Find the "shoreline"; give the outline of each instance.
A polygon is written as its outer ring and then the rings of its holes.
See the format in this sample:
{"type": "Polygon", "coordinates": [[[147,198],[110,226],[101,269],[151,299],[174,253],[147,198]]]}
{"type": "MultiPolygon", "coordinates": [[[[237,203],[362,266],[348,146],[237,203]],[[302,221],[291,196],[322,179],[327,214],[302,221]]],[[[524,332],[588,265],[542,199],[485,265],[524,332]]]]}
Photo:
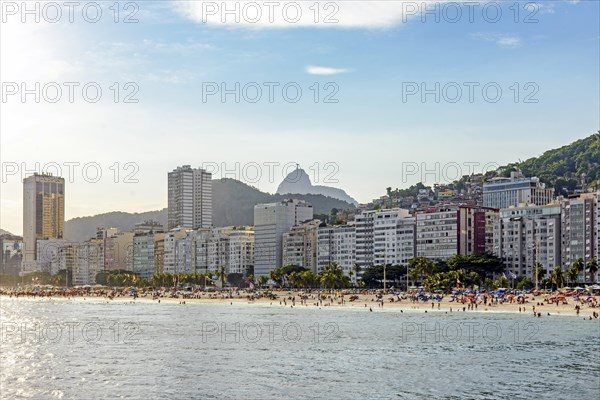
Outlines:
{"type": "Polygon", "coordinates": [[[353,302],[346,301],[342,304],[327,302],[323,301],[323,305],[315,305],[317,299],[308,299],[304,305],[297,301],[294,306],[291,300],[287,300],[288,295],[283,299],[272,300],[263,298],[251,301],[246,298],[168,298],[164,297],[157,299],[145,297],[121,296],[110,299],[106,297],[88,296],[74,296],[70,297],[56,296],[15,296],[0,295],[0,305],[3,300],[55,301],[60,300],[69,302],[73,301],[82,302],[87,301],[107,303],[113,302],[130,303],[184,305],[204,304],[213,305],[233,305],[254,306],[266,308],[314,309],[345,310],[353,310],[368,312],[390,312],[415,314],[419,313],[430,314],[461,314],[528,315],[534,318],[532,306],[536,307],[536,312],[541,313],[541,317],[555,316],[566,317],[588,318],[600,309],[590,307],[581,307],[580,316],[576,314],[575,305],[571,304],[558,306],[551,304],[537,305],[537,302],[521,304],[508,303],[493,305],[480,305],[476,308],[469,310],[466,304],[451,302],[445,299],[440,302],[435,301],[433,309],[430,302],[420,302],[414,303],[408,300],[403,300],[399,302],[385,302],[381,308],[381,302],[373,301],[363,298],[353,302]]]}

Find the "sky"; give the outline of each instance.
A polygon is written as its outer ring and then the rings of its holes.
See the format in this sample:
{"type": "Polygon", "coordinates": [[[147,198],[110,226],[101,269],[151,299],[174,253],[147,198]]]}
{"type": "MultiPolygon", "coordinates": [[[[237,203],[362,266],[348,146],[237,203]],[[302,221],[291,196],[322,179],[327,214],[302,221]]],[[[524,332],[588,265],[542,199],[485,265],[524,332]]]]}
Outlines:
{"type": "Polygon", "coordinates": [[[463,3],[440,1],[254,1],[136,1],[58,2],[1,0],[0,49],[0,157],[2,168],[0,227],[16,234],[22,233],[22,179],[34,172],[49,172],[66,178],[66,219],[112,211],[145,212],[167,206],[167,172],[185,164],[213,171],[213,176],[235,178],[272,194],[285,175],[300,164],[317,184],[339,187],[362,203],[385,194],[385,187],[406,187],[422,180],[429,185],[534,156],[592,134],[599,129],[600,1],[568,0],[530,2],[510,1],[478,1],[463,3]]]}

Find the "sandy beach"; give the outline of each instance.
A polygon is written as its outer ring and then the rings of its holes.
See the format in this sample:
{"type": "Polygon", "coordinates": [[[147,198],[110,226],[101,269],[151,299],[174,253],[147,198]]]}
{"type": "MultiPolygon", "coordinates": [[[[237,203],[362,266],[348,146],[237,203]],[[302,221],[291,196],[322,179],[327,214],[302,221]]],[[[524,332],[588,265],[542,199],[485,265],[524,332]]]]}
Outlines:
{"type": "MultiPolygon", "coordinates": [[[[188,297],[181,296],[175,297],[165,296],[154,298],[149,294],[137,296],[122,295],[111,298],[104,296],[22,296],[17,299],[57,300],[73,301],[96,300],[123,302],[138,302],[162,304],[173,304],[188,305],[205,303],[209,304],[254,305],[266,307],[286,307],[291,309],[304,308],[339,309],[354,309],[369,312],[395,311],[401,312],[454,313],[493,313],[530,314],[533,318],[534,310],[542,317],[553,316],[577,316],[576,304],[580,306],[579,317],[588,318],[599,312],[600,308],[579,303],[572,299],[568,299],[567,304],[546,303],[544,296],[531,297],[523,304],[505,301],[491,304],[478,301],[470,306],[468,302],[463,303],[458,299],[454,299],[450,296],[445,296],[442,300],[414,301],[407,299],[401,299],[397,296],[389,295],[384,296],[382,302],[373,294],[352,294],[356,299],[351,302],[348,294],[342,296],[338,293],[321,293],[327,298],[319,300],[317,293],[306,293],[295,291],[274,291],[275,299],[265,298],[249,299],[250,294],[244,292],[232,293],[231,297],[226,293],[220,294],[200,292],[188,297]]],[[[17,298],[6,294],[1,294],[0,300],[12,298],[17,298]]]]}

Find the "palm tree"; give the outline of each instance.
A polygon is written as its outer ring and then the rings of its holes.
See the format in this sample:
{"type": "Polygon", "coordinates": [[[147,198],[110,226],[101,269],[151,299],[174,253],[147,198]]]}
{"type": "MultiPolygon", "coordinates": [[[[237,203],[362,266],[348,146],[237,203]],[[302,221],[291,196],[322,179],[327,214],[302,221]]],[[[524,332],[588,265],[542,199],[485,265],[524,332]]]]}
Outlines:
{"type": "Polygon", "coordinates": [[[347,287],[349,284],[349,278],[344,274],[342,269],[335,263],[325,266],[321,274],[320,280],[322,285],[326,288],[333,289],[347,287]]]}
{"type": "Polygon", "coordinates": [[[416,276],[423,276],[427,277],[433,273],[435,267],[434,263],[430,260],[424,257],[415,257],[409,261],[409,268],[413,274],[419,274],[416,276]]]}
{"type": "Polygon", "coordinates": [[[481,277],[478,272],[472,271],[471,271],[468,276],[468,277],[472,284],[474,290],[474,286],[477,285],[478,287],[481,286],[481,277]]]}
{"type": "Polygon", "coordinates": [[[281,280],[283,278],[281,269],[277,268],[279,269],[277,269],[270,271],[270,278],[274,281],[279,284],[282,284],[281,280]]]}
{"type": "Polygon", "coordinates": [[[196,271],[193,273],[192,274],[192,282],[196,285],[201,285],[201,284],[203,281],[203,274],[200,273],[196,271]]]}
{"type": "Polygon", "coordinates": [[[598,271],[598,264],[597,259],[593,258],[589,260],[588,265],[588,270],[593,284],[595,280],[596,280],[598,271]]]}
{"type": "Polygon", "coordinates": [[[259,275],[258,282],[257,280],[259,286],[261,287],[265,285],[268,281],[268,278],[266,276],[262,275],[260,277],[259,275]]]}
{"type": "Polygon", "coordinates": [[[576,261],[572,264],[577,268],[578,272],[579,273],[584,272],[584,282],[585,280],[585,264],[583,260],[584,259],[579,258],[575,260],[576,261]]]}
{"type": "Polygon", "coordinates": [[[297,287],[302,286],[302,280],[300,275],[301,274],[296,271],[294,271],[288,276],[288,280],[289,284],[293,287],[297,287]]]}
{"type": "Polygon", "coordinates": [[[558,289],[562,287],[564,287],[565,280],[563,270],[562,272],[562,268],[560,265],[555,267],[555,268],[552,272],[550,278],[551,283],[556,285],[558,289]]]}
{"type": "Polygon", "coordinates": [[[579,272],[576,265],[571,265],[567,271],[566,274],[568,282],[572,283],[576,281],[579,274],[579,272]]]}
{"type": "Polygon", "coordinates": [[[534,278],[536,279],[537,283],[536,289],[539,289],[539,283],[543,280],[544,276],[546,273],[546,271],[541,263],[537,262],[534,266],[534,278]]]}

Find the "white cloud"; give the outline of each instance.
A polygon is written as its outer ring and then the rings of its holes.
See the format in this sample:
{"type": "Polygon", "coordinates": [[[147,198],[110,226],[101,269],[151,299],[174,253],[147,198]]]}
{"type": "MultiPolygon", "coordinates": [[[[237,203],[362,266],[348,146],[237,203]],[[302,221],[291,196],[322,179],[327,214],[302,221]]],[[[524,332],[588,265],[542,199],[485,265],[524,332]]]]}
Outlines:
{"type": "Polygon", "coordinates": [[[521,38],[516,35],[496,33],[477,33],[472,35],[473,37],[487,41],[493,42],[497,44],[498,46],[506,48],[515,48],[521,46],[521,38]]]}
{"type": "Polygon", "coordinates": [[[384,1],[380,0],[340,1],[278,1],[276,6],[268,6],[269,2],[241,1],[230,2],[226,10],[223,2],[211,1],[192,1],[172,0],[174,8],[185,17],[199,23],[205,23],[209,25],[250,28],[292,28],[305,27],[328,28],[356,28],[367,29],[388,28],[405,23],[414,18],[421,18],[421,10],[424,6],[433,9],[437,8],[441,10],[443,4],[452,0],[424,0],[420,1],[408,0],[384,1]]]}
{"type": "MultiPolygon", "coordinates": [[[[528,4],[524,6],[525,11],[530,12],[535,12],[539,11],[542,14],[555,14],[554,3],[545,3],[543,4],[539,2],[537,3],[528,3],[528,4]]],[[[532,18],[535,19],[535,15],[531,15],[532,18]]]]}
{"type": "Polygon", "coordinates": [[[499,46],[504,47],[516,47],[520,46],[521,40],[519,37],[513,36],[508,36],[504,37],[500,37],[496,42],[499,46]]]}
{"type": "Polygon", "coordinates": [[[343,68],[333,68],[329,67],[313,66],[307,66],[306,68],[306,72],[311,75],[334,75],[348,72],[350,70],[343,68]]]}

